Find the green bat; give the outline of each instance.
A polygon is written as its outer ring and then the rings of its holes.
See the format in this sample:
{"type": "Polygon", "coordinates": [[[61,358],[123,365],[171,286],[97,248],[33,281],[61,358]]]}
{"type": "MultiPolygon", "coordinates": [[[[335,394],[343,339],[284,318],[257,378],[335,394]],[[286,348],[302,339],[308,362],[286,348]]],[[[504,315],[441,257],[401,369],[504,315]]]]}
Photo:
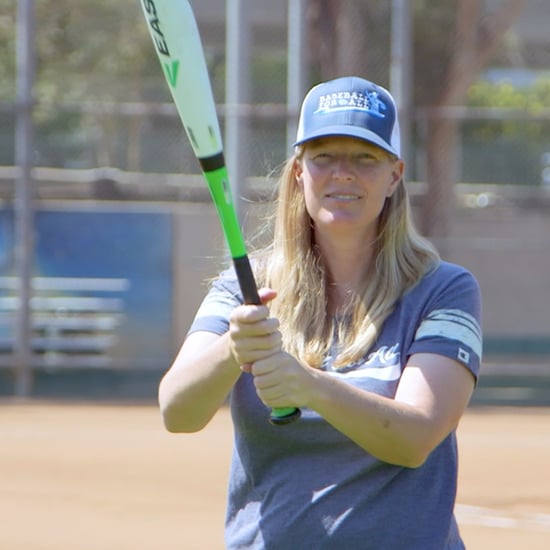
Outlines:
{"type": "MultiPolygon", "coordinates": [[[[142,0],[141,3],[152,39],[181,120],[210,190],[233,262],[245,304],[257,304],[261,303],[234,205],[225,162],[220,129],[209,76],[198,28],[191,6],[187,0],[142,0]]],[[[300,409],[290,408],[273,408],[269,422],[278,425],[290,423],[300,417],[300,409]]]]}

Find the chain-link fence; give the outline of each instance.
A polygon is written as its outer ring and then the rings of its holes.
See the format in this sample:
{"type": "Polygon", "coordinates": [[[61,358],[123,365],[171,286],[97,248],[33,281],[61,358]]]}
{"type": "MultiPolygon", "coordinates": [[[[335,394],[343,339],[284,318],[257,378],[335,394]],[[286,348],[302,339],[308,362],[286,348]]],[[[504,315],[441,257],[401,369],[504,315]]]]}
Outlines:
{"type": "MultiPolygon", "coordinates": [[[[237,109],[240,124],[248,129],[240,146],[247,154],[247,177],[262,179],[283,161],[289,152],[287,125],[298,117],[288,97],[289,68],[294,57],[303,55],[303,79],[306,87],[325,79],[355,72],[388,87],[395,86],[394,69],[400,69],[398,90],[404,122],[409,181],[419,225],[440,247],[445,256],[466,265],[479,277],[485,300],[485,328],[488,353],[500,362],[513,356],[547,363],[550,352],[550,46],[546,25],[550,15],[550,3],[538,0],[464,2],[418,1],[302,0],[304,52],[288,51],[291,7],[295,1],[244,0],[240,2],[192,1],[200,28],[223,131],[227,118],[226,90],[227,72],[236,69],[227,65],[227,17],[239,3],[247,37],[248,101],[237,109]],[[408,25],[410,37],[395,32],[398,16],[408,25]],[[397,49],[396,38],[408,41],[397,49]]],[[[108,198],[120,201],[157,201],[186,195],[169,194],[188,185],[187,178],[175,175],[200,173],[157,63],[138,0],[80,2],[78,8],[49,0],[36,0],[34,44],[36,55],[33,158],[36,196],[42,205],[53,198],[108,198]],[[112,169],[101,194],[90,183],[105,177],[105,167],[112,169]]],[[[14,194],[14,133],[20,106],[16,97],[16,2],[0,0],[0,42],[4,53],[0,62],[0,188],[8,211],[14,194]]],[[[176,325],[183,331],[196,300],[180,289],[176,297],[176,325]]],[[[220,253],[219,242],[207,252],[187,247],[185,254],[195,259],[220,253]]],[[[182,204],[188,220],[192,209],[202,212],[207,204],[182,204]]],[[[3,271],[12,271],[11,253],[4,253],[3,271]]],[[[190,230],[182,219],[174,226],[190,230]]],[[[218,240],[217,229],[206,229],[218,240]]]]}
{"type": "MultiPolygon", "coordinates": [[[[135,172],[189,173],[198,170],[157,64],[137,1],[99,2],[77,14],[62,6],[52,10],[48,0],[36,1],[36,56],[34,165],[39,166],[88,169],[103,165],[135,172]]],[[[453,27],[457,14],[453,2],[439,2],[436,10],[427,2],[411,2],[410,15],[412,55],[407,85],[411,90],[413,129],[410,138],[413,153],[409,161],[409,179],[421,179],[425,174],[423,150],[429,129],[426,121],[443,116],[458,123],[458,154],[457,182],[539,185],[550,149],[549,111],[550,107],[550,48],[545,31],[540,28],[549,8],[542,2],[528,0],[501,39],[465,94],[445,104],[444,78],[452,63],[451,56],[462,48],[453,27]]],[[[308,86],[321,79],[348,73],[360,74],[389,87],[392,56],[391,28],[393,17],[391,0],[376,2],[303,0],[307,21],[306,81],[308,86]]],[[[258,177],[283,160],[288,152],[286,140],[287,119],[297,113],[288,113],[286,84],[289,54],[287,50],[288,13],[286,3],[242,2],[249,12],[250,103],[239,114],[251,129],[245,148],[251,157],[250,174],[258,177]]],[[[3,78],[1,111],[0,165],[15,165],[13,137],[17,113],[15,106],[15,20],[17,3],[4,1],[0,14],[5,46],[0,72],[3,78]]],[[[223,127],[225,116],[226,11],[212,1],[194,4],[200,27],[223,127]]],[[[500,3],[480,2],[491,7],[500,3]]]]}

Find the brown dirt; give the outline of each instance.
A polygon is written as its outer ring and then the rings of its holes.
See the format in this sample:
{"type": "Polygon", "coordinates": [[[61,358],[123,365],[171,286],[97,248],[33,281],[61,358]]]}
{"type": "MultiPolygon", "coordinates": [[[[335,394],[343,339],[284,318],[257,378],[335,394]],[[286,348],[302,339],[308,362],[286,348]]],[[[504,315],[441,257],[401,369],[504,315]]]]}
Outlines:
{"type": "MultiPolygon", "coordinates": [[[[6,401],[0,404],[0,469],[2,476],[0,487],[0,548],[12,550],[215,550],[223,548],[223,521],[227,475],[232,436],[227,410],[222,410],[208,427],[200,433],[174,436],[164,432],[157,409],[153,406],[132,406],[15,402],[6,401]]],[[[527,548],[531,550],[547,549],[550,538],[550,478],[544,470],[550,462],[550,409],[472,409],[466,413],[459,430],[461,465],[457,514],[468,550],[527,548]]]]}

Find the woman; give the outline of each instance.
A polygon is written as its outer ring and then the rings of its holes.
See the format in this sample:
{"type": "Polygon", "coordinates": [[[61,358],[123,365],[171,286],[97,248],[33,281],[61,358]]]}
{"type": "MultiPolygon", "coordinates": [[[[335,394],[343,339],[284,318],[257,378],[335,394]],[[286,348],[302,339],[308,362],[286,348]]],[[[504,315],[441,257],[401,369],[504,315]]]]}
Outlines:
{"type": "Polygon", "coordinates": [[[441,261],[432,246],[418,235],[412,224],[399,147],[399,131],[395,103],[388,91],[359,77],[346,77],[320,84],[311,90],[303,102],[295,151],[281,174],[272,245],[253,260],[263,305],[244,305],[232,269],[222,273],[212,286],[175,361],[160,384],[159,397],[165,425],[171,432],[192,432],[204,428],[229,395],[235,432],[226,525],[227,548],[295,548],[453,550],[464,548],[453,514],[457,477],[456,427],[469,401],[479,370],[481,350],[479,289],[474,277],[461,267],[441,261]],[[300,407],[302,418],[283,427],[267,423],[267,407],[300,407]]]}

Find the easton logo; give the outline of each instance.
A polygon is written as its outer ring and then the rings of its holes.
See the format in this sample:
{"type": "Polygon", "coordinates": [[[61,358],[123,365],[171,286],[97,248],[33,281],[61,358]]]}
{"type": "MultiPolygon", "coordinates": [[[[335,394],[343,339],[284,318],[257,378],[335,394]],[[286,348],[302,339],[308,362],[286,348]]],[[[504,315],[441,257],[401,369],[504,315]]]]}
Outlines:
{"type": "MultiPolygon", "coordinates": [[[[159,55],[170,58],[170,53],[166,39],[162,31],[162,26],[159,19],[156,5],[153,0],[143,0],[143,8],[147,15],[147,19],[151,32],[154,44],[159,55]]],[[[177,82],[179,67],[179,60],[172,60],[172,61],[162,63],[167,80],[171,87],[175,87],[177,82]]]]}
{"type": "Polygon", "coordinates": [[[171,87],[176,87],[177,80],[179,67],[179,60],[174,60],[170,63],[165,63],[163,64],[166,77],[171,87]]]}

